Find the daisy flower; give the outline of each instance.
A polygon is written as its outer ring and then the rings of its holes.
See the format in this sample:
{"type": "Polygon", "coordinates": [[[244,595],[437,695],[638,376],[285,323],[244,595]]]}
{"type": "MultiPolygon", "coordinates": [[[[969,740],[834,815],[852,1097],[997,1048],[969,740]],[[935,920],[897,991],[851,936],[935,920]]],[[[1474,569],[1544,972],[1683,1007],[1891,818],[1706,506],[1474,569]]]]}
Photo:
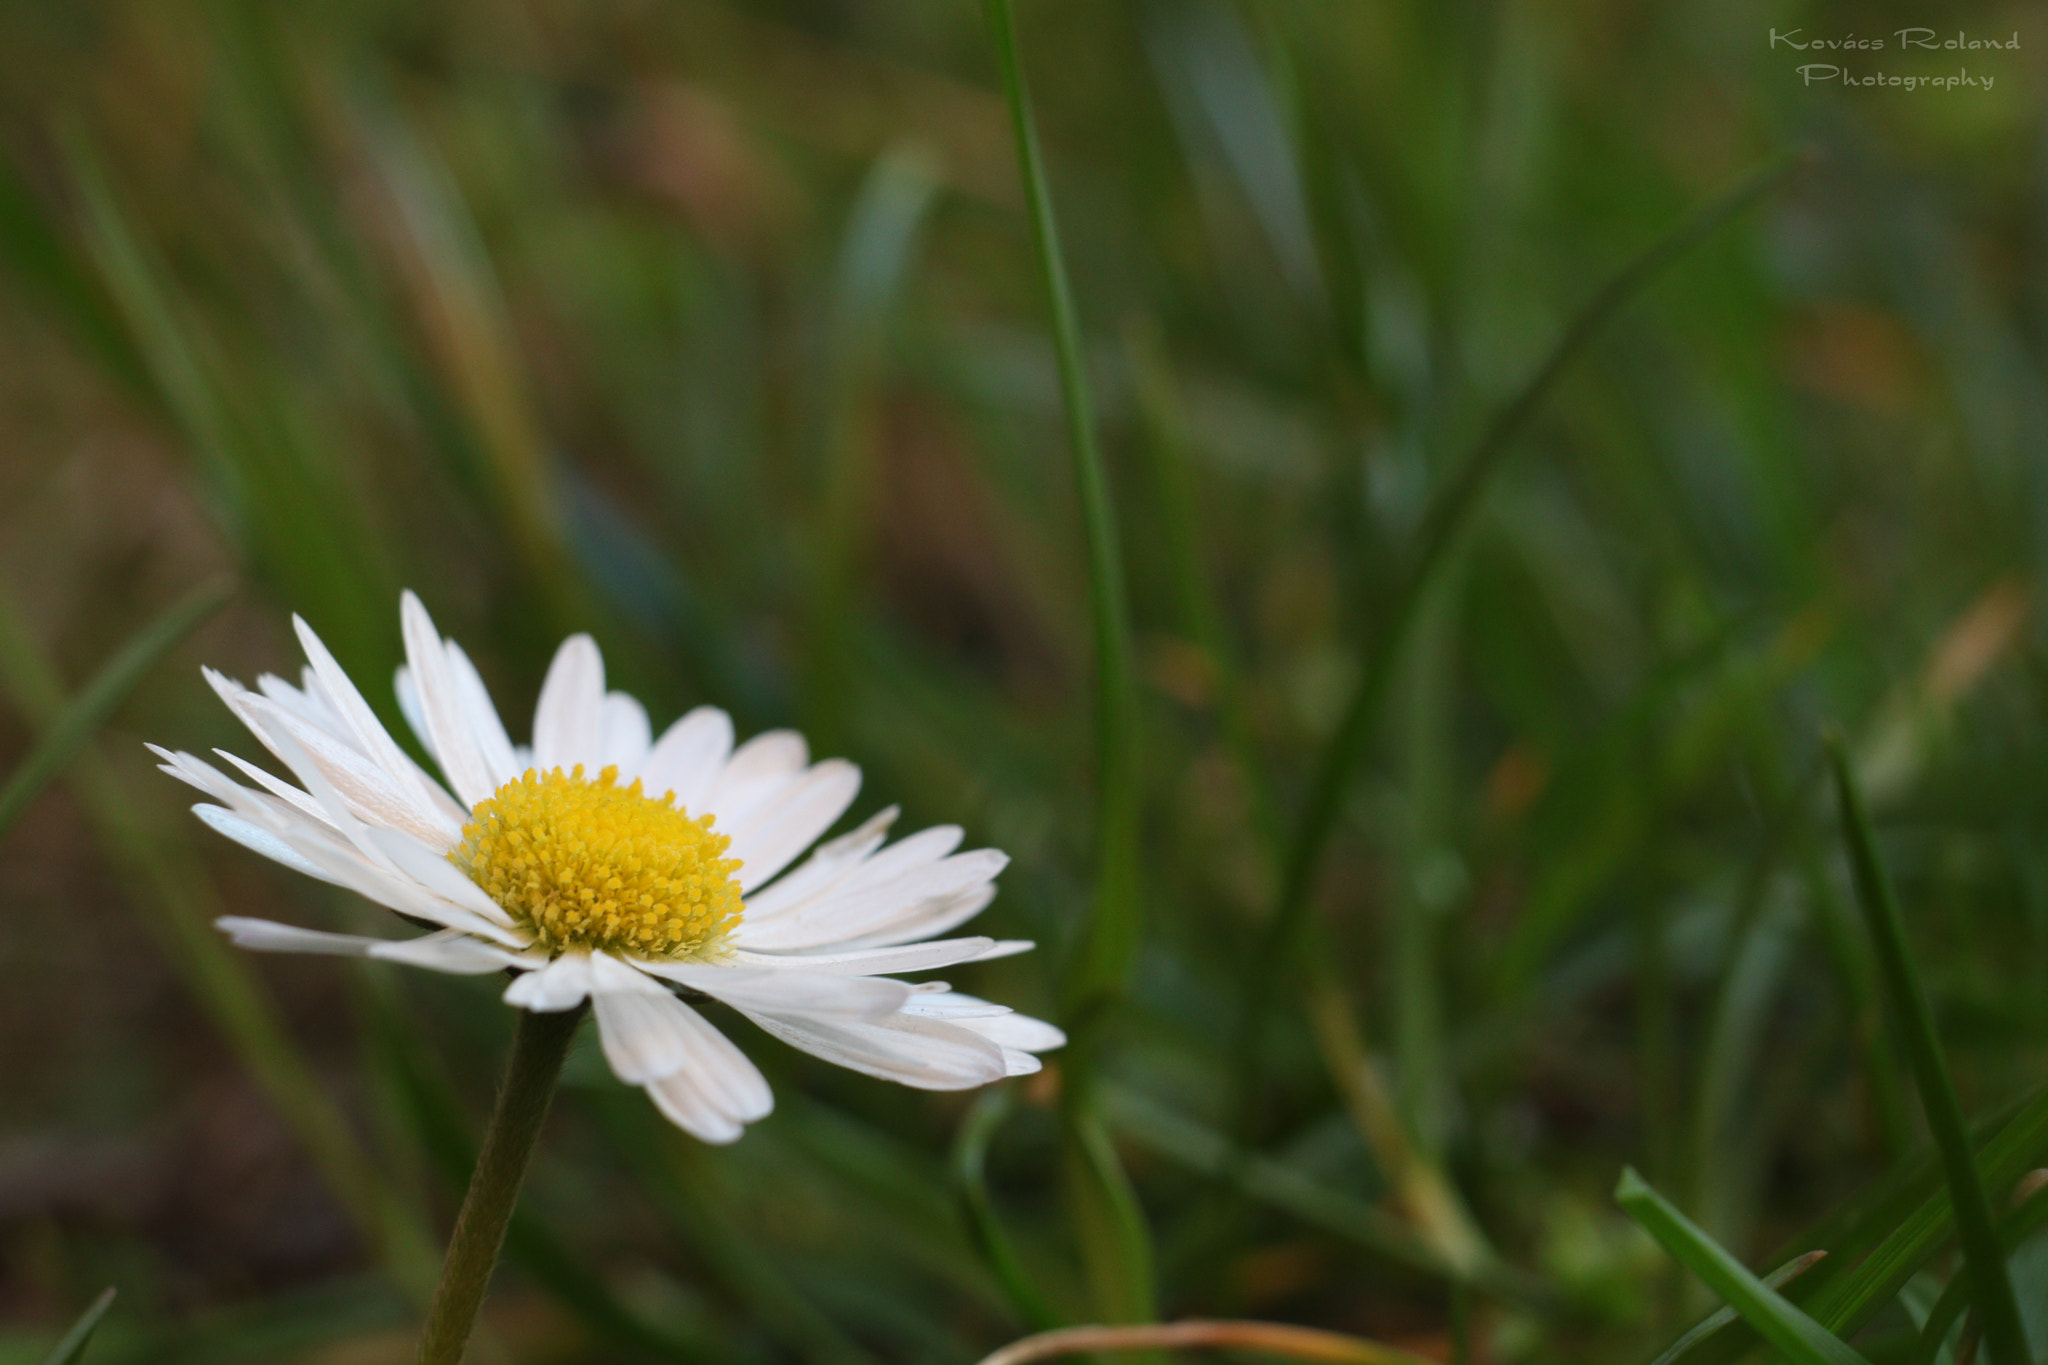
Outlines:
{"type": "Polygon", "coordinates": [[[772,1093],[757,1067],[688,1001],[716,999],[792,1046],[865,1074],[931,1090],[963,1089],[1039,1069],[1035,1055],[1065,1041],[1056,1027],[933,983],[909,984],[890,977],[1026,951],[1032,943],[942,936],[989,905],[1006,856],[992,849],[956,853],[963,831],[941,825],[889,844],[894,807],[813,848],[856,799],[861,773],[844,759],[810,763],[806,740],[791,730],[768,731],[738,746],[726,712],[699,706],[655,736],[643,705],[606,687],[600,650],[586,634],[569,638],[556,653],[540,693],[529,746],[514,746],[469,656],[439,633],[412,592],[400,605],[407,661],[396,677],[399,705],[444,779],[439,782],[394,741],[313,630],[293,618],[308,662],[298,686],[266,674],[253,691],[210,669],[206,680],[299,785],[220,750],[249,786],[194,755],[152,747],[166,771],[212,798],[193,809],[214,830],[288,867],[363,895],[433,932],[396,940],[324,932],[257,919],[223,918],[217,924],[246,949],[366,956],[456,974],[512,973],[503,1000],[528,1012],[568,1011],[590,1001],[607,1061],[620,1080],[642,1088],[669,1120],[706,1142],[727,1143],[772,1109],[772,1093]]]}

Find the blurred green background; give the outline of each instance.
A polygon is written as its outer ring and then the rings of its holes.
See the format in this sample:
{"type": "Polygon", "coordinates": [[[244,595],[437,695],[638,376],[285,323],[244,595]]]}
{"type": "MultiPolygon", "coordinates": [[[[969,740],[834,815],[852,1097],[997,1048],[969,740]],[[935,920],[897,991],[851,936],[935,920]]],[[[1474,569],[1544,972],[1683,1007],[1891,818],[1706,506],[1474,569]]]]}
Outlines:
{"type": "MultiPolygon", "coordinates": [[[[1140,688],[1142,948],[1098,1043],[1100,1112],[1145,1211],[1159,1311],[1301,1320],[1468,1360],[1647,1361],[1710,1304],[1612,1204],[1624,1162],[1754,1264],[1830,1242],[1801,1236],[1927,1146],[1917,1100],[1884,1023],[1817,762],[1824,721],[1849,736],[1967,1112],[1998,1113],[2048,1080],[2048,665],[2036,602],[2048,579],[2048,26],[2025,4],[1207,0],[1025,0],[1019,21],[1084,327],[1124,546],[1140,688]],[[1802,147],[1814,156],[1629,300],[1534,412],[1417,604],[1342,802],[1301,959],[1262,954],[1284,844],[1454,469],[1604,280],[1743,177],[1802,147]],[[1992,76],[1990,90],[1809,86],[1772,31],[1888,39],[1851,70],[1992,76]],[[1898,52],[1905,25],[2022,40],[2015,52],[1898,52]],[[1245,1000],[1275,1002],[1249,1093],[1234,1071],[1245,1000]]],[[[33,1360],[104,1283],[122,1291],[93,1361],[401,1361],[512,1026],[491,982],[231,953],[204,923],[227,912],[381,932],[380,916],[206,835],[140,746],[254,750],[197,675],[295,669],[289,612],[308,617],[387,713],[402,585],[477,657],[519,733],[553,643],[588,628],[660,723],[708,700],[752,730],[791,723],[868,774],[857,816],[892,802],[1014,856],[986,932],[1038,939],[1038,953],[953,974],[957,985],[1057,1018],[1096,872],[1087,566],[1040,286],[986,23],[967,0],[510,0],[440,4],[0,0],[0,768],[11,767],[60,699],[196,583],[231,575],[234,601],[147,677],[96,744],[0,843],[0,1361],[33,1360]]],[[[730,1150],[695,1145],[579,1052],[486,1320],[488,1361],[966,1362],[1032,1326],[1107,1312],[1097,1227],[1060,1177],[1060,1059],[1000,1101],[912,1093],[831,1069],[726,1020],[777,1085],[778,1112],[730,1150]],[[964,1205],[1006,1227],[1017,1266],[999,1275],[964,1205]]],[[[1877,1354],[1955,1268],[1941,1245],[1865,1315],[1877,1354]]]]}

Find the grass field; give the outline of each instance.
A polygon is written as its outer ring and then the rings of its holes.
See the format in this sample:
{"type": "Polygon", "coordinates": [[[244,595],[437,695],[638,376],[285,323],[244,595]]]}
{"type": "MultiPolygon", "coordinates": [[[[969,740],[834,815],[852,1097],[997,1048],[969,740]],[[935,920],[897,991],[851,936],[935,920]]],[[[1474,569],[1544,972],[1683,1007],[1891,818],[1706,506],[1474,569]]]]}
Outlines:
{"type": "Polygon", "coordinates": [[[241,0],[0,3],[0,773],[0,1122],[0,1363],[37,1361],[103,1286],[119,1291],[89,1362],[406,1361],[514,1029],[497,983],[352,961],[244,955],[208,926],[222,913],[382,934],[391,916],[210,835],[141,745],[256,752],[198,675],[296,670],[291,612],[314,624],[398,735],[399,590],[413,588],[521,718],[561,637],[587,629],[657,724],[711,702],[751,732],[789,724],[866,772],[852,821],[892,803],[1012,857],[982,931],[1040,947],[948,978],[1067,1027],[1044,1072],[970,1094],[923,1094],[826,1066],[718,1014],[774,1085],[778,1110],[730,1148],[685,1138],[609,1074],[587,1034],[572,1054],[471,1360],[958,1365],[1055,1325],[1227,1317],[1315,1326],[1449,1362],[2016,1364],[2048,1357],[2048,1136],[2048,428],[2048,28],[2023,4],[1020,1],[1010,47],[1007,4],[700,0],[266,6],[241,0]],[[1849,86],[1820,67],[1957,84],[1849,86]],[[1043,186],[1020,163],[1017,114],[1043,146],[1043,186]],[[1745,1316],[1670,1349],[1731,1295],[1745,1316]]]}

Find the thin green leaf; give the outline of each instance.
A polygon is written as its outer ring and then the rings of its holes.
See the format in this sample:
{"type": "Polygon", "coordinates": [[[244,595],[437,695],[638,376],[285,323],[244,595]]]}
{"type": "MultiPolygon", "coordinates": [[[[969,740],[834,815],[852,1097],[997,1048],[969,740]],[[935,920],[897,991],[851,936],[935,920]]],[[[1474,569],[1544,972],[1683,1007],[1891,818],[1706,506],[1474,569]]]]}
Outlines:
{"type": "Polygon", "coordinates": [[[1075,478],[1085,528],[1096,673],[1098,767],[1098,868],[1095,900],[1069,980],[1068,1013],[1082,1029],[1120,992],[1138,943],[1137,867],[1138,799],[1135,698],[1126,585],[1116,519],[1099,444],[1078,319],[1067,274],[1009,0],[985,0],[1009,109],[1036,251],[1046,293],[1075,478]]]}
{"type": "Polygon", "coordinates": [[[1864,1357],[1797,1308],[1707,1236],[1645,1182],[1632,1168],[1625,1168],[1615,1195],[1622,1208],[1676,1260],[1687,1266],[1769,1342],[1798,1365],[1869,1365],[1864,1357]]]}
{"type": "Polygon", "coordinates": [[[89,1341],[116,1298],[116,1289],[111,1286],[101,1292],[44,1360],[43,1365],[72,1365],[82,1357],[89,1341]]]}
{"type": "Polygon", "coordinates": [[[139,682],[162,659],[229,599],[233,586],[224,580],[202,585],[177,602],[129,640],[71,700],[0,789],[0,834],[4,834],[43,787],[63,769],[139,682]]]}
{"type": "Polygon", "coordinates": [[[1046,1330],[1062,1320],[1022,1266],[997,1213],[986,1182],[986,1155],[994,1136],[1011,1111],[1015,1099],[1008,1086],[993,1086],[981,1093],[961,1126],[953,1148],[953,1167],[966,1220],[977,1243],[1022,1318],[1034,1330],[1046,1330]]]}
{"type": "Polygon", "coordinates": [[[1913,965],[1894,891],[1876,852],[1865,808],[1838,736],[1829,735],[1827,747],[1848,846],[1854,883],[1877,957],[1880,981],[1905,1048],[1944,1170],[1963,1254],[1986,1344],[1993,1365],[2026,1365],[2030,1358],[2005,1258],[1926,996],[1913,965]]]}
{"type": "Polygon", "coordinates": [[[1112,1322],[1151,1322],[1158,1318],[1154,1262],[1149,1227],[1108,1132],[1091,1104],[1087,1110],[1063,1114],[1062,1157],[1063,1183],[1098,1314],[1112,1322]]]}
{"type": "Polygon", "coordinates": [[[834,305],[823,364],[820,434],[821,481],[809,637],[811,741],[827,750],[841,742],[846,707],[849,621],[861,559],[863,529],[876,480],[870,396],[879,376],[889,325],[918,252],[923,230],[938,190],[937,171],[928,152],[903,145],[879,158],[860,191],[840,247],[834,305]]]}

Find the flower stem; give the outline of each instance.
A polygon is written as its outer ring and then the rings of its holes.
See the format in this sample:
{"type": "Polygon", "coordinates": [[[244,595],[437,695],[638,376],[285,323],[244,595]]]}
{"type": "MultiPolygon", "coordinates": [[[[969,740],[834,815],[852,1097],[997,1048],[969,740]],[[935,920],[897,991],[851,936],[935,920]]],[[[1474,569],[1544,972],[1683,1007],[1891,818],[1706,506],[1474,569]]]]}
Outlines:
{"type": "Polygon", "coordinates": [[[456,1365],[461,1359],[501,1249],[533,1149],[549,1108],[569,1045],[588,1005],[582,1005],[570,1011],[545,1013],[521,1011],[511,1054],[486,1135],[447,1250],[440,1279],[422,1330],[419,1365],[456,1365]]]}

